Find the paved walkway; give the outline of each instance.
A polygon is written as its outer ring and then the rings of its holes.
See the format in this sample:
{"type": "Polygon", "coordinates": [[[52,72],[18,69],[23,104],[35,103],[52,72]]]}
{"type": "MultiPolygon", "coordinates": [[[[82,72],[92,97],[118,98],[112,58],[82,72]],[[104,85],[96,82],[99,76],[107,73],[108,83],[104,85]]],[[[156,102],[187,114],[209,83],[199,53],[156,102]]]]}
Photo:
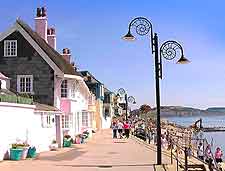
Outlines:
{"type": "MultiPolygon", "coordinates": [[[[96,133],[92,139],[86,144],[78,144],[73,148],[65,148],[55,152],[53,151],[49,152],[41,153],[38,158],[34,160],[12,161],[6,161],[0,162],[0,170],[9,171],[27,171],[25,170],[34,171],[70,171],[74,170],[79,171],[96,171],[111,170],[120,171],[124,170],[129,169],[129,171],[150,171],[155,169],[154,164],[155,164],[156,152],[138,143],[134,139],[122,140],[115,140],[111,138],[111,130],[109,129],[107,130],[102,130],[96,133]]],[[[164,156],[163,163],[169,163],[170,159],[164,156]]]]}

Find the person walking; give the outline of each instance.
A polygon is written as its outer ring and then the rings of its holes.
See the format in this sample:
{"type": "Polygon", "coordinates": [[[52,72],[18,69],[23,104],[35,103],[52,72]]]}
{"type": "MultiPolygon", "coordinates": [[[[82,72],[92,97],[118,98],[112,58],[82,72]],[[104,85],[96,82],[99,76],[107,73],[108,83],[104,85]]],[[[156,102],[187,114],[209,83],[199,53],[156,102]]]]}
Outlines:
{"type": "Polygon", "coordinates": [[[118,127],[119,138],[122,139],[123,128],[123,124],[120,120],[117,125],[118,127]]]}
{"type": "Polygon", "coordinates": [[[203,144],[200,142],[197,149],[197,156],[199,159],[204,161],[204,155],[203,144]]]}
{"type": "Polygon", "coordinates": [[[118,130],[117,122],[115,120],[112,124],[113,136],[113,138],[117,138],[117,128],[118,130]]]}
{"type": "Polygon", "coordinates": [[[215,153],[215,159],[217,163],[223,162],[222,161],[222,155],[223,155],[222,151],[218,146],[215,153]]]}
{"type": "Polygon", "coordinates": [[[211,148],[209,144],[208,144],[205,150],[205,156],[206,158],[205,160],[208,164],[211,158],[212,160],[211,148]]]}
{"type": "Polygon", "coordinates": [[[128,122],[126,121],[123,127],[124,127],[125,134],[126,138],[129,138],[130,128],[130,126],[128,122]]]}

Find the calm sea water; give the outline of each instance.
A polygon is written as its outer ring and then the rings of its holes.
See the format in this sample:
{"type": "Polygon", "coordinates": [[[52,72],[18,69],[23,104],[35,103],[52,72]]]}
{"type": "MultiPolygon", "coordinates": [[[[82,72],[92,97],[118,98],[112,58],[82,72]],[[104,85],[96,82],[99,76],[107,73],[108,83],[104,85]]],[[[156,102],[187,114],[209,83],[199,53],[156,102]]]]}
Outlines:
{"type": "MultiPolygon", "coordinates": [[[[215,127],[225,126],[225,115],[221,116],[200,116],[182,117],[177,116],[175,117],[163,117],[171,122],[173,122],[183,126],[189,126],[199,119],[202,118],[203,123],[203,127],[212,127],[217,126],[215,127]]],[[[225,132],[206,132],[208,133],[203,133],[203,137],[205,137],[210,144],[211,140],[213,143],[213,145],[212,150],[215,151],[215,148],[219,147],[222,148],[224,154],[223,158],[225,158],[225,132]]]]}

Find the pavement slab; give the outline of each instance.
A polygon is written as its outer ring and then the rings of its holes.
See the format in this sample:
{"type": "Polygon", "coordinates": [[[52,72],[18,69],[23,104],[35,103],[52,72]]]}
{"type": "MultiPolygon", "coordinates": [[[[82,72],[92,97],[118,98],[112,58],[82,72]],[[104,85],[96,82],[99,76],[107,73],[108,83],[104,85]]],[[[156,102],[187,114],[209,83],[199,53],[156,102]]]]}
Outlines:
{"type": "MultiPolygon", "coordinates": [[[[128,139],[112,139],[112,132],[110,128],[105,130],[101,130],[94,134],[94,136],[85,144],[77,144],[70,148],[64,148],[57,151],[52,151],[41,153],[39,155],[36,159],[32,160],[10,161],[6,161],[0,162],[0,170],[5,171],[59,171],[110,171],[108,170],[119,171],[125,170],[134,171],[150,171],[157,170],[154,164],[156,163],[156,153],[154,150],[147,148],[142,144],[140,144],[132,138],[128,139]]],[[[163,163],[169,163],[170,159],[168,156],[163,156],[163,163]]]]}

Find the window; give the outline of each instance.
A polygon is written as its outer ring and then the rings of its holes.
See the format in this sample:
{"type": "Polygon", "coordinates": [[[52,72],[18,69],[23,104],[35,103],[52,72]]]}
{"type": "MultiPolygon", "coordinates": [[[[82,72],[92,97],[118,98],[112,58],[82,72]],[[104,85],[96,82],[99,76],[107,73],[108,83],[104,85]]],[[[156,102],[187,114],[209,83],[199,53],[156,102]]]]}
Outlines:
{"type": "Polygon", "coordinates": [[[62,128],[71,128],[73,125],[73,115],[71,114],[67,115],[62,115],[62,128]]]}
{"type": "Polygon", "coordinates": [[[84,126],[88,127],[88,112],[84,111],[82,111],[82,126],[84,126]]]}
{"type": "Polygon", "coordinates": [[[44,114],[42,113],[41,117],[42,121],[42,127],[45,128],[51,128],[53,126],[54,122],[54,115],[44,114]]]}
{"type": "Polygon", "coordinates": [[[5,40],[4,43],[4,56],[7,57],[13,56],[17,56],[17,40],[5,40]]]}
{"type": "Polygon", "coordinates": [[[33,75],[17,75],[17,92],[24,93],[32,93],[33,91],[33,75]]]}
{"type": "Polygon", "coordinates": [[[67,94],[68,83],[67,85],[67,80],[63,80],[61,86],[61,97],[67,97],[68,93],[67,94]]]}
{"type": "Polygon", "coordinates": [[[79,83],[75,82],[72,84],[71,91],[71,97],[74,98],[75,98],[77,90],[78,90],[78,84],[79,83]]]}

